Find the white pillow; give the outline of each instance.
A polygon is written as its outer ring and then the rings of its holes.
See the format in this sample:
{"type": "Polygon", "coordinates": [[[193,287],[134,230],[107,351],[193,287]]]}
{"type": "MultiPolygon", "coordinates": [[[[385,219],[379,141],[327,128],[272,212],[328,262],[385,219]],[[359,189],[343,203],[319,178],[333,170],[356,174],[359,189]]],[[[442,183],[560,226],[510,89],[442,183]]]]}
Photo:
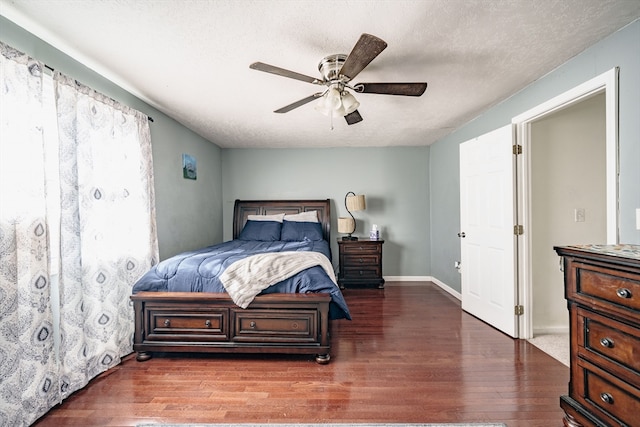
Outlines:
{"type": "Polygon", "coordinates": [[[262,215],[248,215],[247,219],[249,220],[256,221],[273,221],[282,223],[285,215],[284,213],[280,213],[282,214],[262,215]]]}
{"type": "Polygon", "coordinates": [[[309,211],[303,212],[296,214],[288,214],[284,215],[284,220],[296,222],[319,222],[318,219],[317,211],[309,211]]]}

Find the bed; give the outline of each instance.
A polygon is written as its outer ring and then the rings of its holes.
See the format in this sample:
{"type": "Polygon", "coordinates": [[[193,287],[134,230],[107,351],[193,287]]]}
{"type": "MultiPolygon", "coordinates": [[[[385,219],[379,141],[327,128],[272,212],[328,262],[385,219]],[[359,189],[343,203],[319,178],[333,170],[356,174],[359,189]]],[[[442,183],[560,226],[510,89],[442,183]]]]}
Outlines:
{"type": "Polygon", "coordinates": [[[313,354],[320,365],[330,361],[330,319],[350,319],[350,314],[333,274],[330,250],[330,204],[328,200],[235,201],[233,219],[233,240],[224,243],[176,255],[156,265],[134,284],[132,299],[135,313],[134,349],[138,361],[146,361],[156,352],[255,353],[313,354]],[[260,266],[265,266],[270,270],[267,276],[260,266]],[[278,217],[283,219],[277,229],[278,217]]]}

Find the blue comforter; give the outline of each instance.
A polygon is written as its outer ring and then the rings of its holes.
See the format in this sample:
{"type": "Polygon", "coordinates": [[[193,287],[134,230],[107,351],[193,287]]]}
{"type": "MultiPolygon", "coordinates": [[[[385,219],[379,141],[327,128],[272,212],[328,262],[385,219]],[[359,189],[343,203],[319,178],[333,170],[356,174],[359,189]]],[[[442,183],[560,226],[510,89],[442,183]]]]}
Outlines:
{"type": "MultiPolygon", "coordinates": [[[[273,241],[269,242],[257,241],[234,240],[192,251],[181,253],[161,262],[153,267],[134,284],[133,294],[143,291],[178,292],[227,292],[219,279],[221,273],[234,262],[254,254],[289,251],[313,251],[321,253],[330,258],[330,249],[327,241],[273,241]]],[[[339,288],[319,265],[307,269],[267,288],[261,293],[329,293],[332,297],[329,314],[331,319],[351,318],[346,302],[339,288]]]]}

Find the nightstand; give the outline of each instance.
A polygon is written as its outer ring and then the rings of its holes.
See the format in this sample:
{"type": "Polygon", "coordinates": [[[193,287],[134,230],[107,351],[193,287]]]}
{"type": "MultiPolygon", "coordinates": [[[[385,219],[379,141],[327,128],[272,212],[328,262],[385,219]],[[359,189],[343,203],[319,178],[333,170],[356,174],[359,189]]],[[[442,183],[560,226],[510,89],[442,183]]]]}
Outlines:
{"type": "Polygon", "coordinates": [[[338,285],[343,289],[349,285],[377,285],[378,288],[384,288],[384,280],[382,274],[382,246],[385,240],[372,240],[368,239],[350,240],[343,240],[338,237],[339,259],[339,264],[338,285]]]}

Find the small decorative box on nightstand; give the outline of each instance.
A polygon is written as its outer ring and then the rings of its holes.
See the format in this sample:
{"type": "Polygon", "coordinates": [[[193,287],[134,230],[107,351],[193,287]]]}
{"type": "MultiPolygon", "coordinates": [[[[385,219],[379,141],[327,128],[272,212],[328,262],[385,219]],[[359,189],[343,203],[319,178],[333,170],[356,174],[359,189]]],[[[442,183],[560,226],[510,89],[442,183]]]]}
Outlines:
{"type": "Polygon", "coordinates": [[[384,288],[384,280],[382,274],[382,246],[385,240],[373,240],[360,238],[359,240],[346,240],[338,239],[339,255],[339,265],[338,284],[342,289],[349,285],[375,285],[379,288],[384,288]]]}

